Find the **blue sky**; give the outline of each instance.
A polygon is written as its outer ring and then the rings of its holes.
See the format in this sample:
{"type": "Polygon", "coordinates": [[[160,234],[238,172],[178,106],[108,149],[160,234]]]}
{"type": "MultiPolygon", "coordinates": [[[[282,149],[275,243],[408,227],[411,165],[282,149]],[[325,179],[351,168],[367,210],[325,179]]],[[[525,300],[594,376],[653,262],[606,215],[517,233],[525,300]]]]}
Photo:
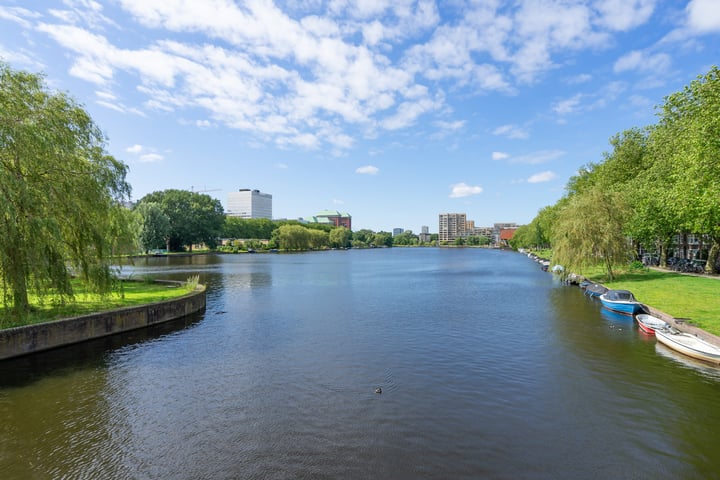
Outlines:
{"type": "Polygon", "coordinates": [[[529,223],[540,208],[554,203],[563,195],[566,182],[582,165],[602,160],[610,137],[628,128],[656,123],[656,105],[720,61],[720,0],[529,0],[525,1],[339,0],[236,1],[226,0],[74,0],[34,2],[3,0],[0,5],[0,57],[14,68],[44,73],[50,87],[68,92],[87,109],[108,137],[107,151],[128,165],[134,200],[154,191],[174,188],[204,191],[226,204],[227,192],[246,187],[272,194],[274,218],[307,217],[327,208],[351,213],[354,229],[391,230],[398,227],[418,232],[424,224],[437,233],[439,213],[461,212],[482,227],[498,222],[529,223]]]}

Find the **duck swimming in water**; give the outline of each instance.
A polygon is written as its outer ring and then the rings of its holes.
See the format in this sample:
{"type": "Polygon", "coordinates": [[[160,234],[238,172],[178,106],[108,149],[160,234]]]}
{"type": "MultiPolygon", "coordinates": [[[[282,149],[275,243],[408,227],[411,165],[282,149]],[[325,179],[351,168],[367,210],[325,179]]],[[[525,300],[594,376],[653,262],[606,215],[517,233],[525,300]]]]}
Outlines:
{"type": "Polygon", "coordinates": [[[381,387],[377,387],[376,389],[375,387],[375,393],[377,394],[381,394],[382,392],[382,391],[381,387]]]}

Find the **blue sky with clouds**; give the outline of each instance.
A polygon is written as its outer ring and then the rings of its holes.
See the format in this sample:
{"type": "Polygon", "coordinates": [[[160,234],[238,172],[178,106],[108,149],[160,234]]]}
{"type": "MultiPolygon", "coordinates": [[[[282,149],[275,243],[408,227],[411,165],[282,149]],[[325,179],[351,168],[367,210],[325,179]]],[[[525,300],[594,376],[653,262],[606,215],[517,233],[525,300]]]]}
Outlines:
{"type": "Polygon", "coordinates": [[[423,224],[436,233],[439,213],[463,212],[480,227],[497,222],[529,223],[540,208],[554,203],[563,195],[566,182],[583,165],[601,160],[611,136],[626,129],[655,123],[656,105],[720,61],[720,0],[520,0],[516,1],[350,0],[236,0],[55,0],[39,2],[4,0],[0,3],[0,58],[14,68],[44,73],[50,87],[66,91],[83,104],[108,137],[108,152],[129,165],[134,200],[153,191],[172,188],[202,190],[226,203],[227,192],[248,187],[272,194],[275,218],[307,217],[327,208],[351,213],[354,229],[390,230],[396,226],[418,232],[423,224]]]}

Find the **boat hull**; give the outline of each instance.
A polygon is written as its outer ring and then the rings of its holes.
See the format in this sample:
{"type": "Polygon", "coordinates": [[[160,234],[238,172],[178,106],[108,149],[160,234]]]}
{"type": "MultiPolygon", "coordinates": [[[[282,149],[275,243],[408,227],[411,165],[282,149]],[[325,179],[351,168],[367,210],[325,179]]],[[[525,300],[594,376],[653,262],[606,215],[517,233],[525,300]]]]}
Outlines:
{"type": "Polygon", "coordinates": [[[693,335],[687,333],[658,329],[655,333],[658,341],[670,348],[691,357],[716,364],[720,364],[720,348],[710,344],[700,339],[693,335]]]}
{"type": "Polygon", "coordinates": [[[668,327],[667,323],[660,319],[651,315],[645,314],[637,314],[635,318],[638,324],[639,329],[644,333],[651,335],[655,335],[655,331],[658,329],[663,329],[668,327]]]}
{"type": "Polygon", "coordinates": [[[642,305],[638,302],[626,302],[612,301],[605,299],[601,294],[600,298],[602,305],[606,308],[613,311],[627,315],[633,315],[642,311],[642,305]]]}

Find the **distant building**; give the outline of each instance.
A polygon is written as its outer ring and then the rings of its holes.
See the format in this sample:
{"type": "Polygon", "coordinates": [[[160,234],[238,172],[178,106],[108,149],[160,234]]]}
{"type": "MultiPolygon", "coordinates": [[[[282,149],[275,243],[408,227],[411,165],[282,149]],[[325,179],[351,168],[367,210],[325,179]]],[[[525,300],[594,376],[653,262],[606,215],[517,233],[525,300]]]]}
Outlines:
{"type": "Polygon", "coordinates": [[[499,235],[499,244],[503,246],[509,246],[509,241],[512,239],[517,228],[505,228],[500,230],[499,235]]]}
{"type": "Polygon", "coordinates": [[[515,223],[495,223],[493,227],[493,234],[494,240],[496,244],[507,244],[507,240],[513,236],[514,232],[519,226],[515,223]],[[501,236],[501,233],[503,230],[512,231],[512,233],[506,232],[501,236]],[[505,241],[503,242],[503,235],[505,241]]]}
{"type": "Polygon", "coordinates": [[[404,229],[402,228],[393,228],[393,232],[392,233],[393,237],[397,236],[403,233],[404,231],[404,229]]]}
{"type": "Polygon", "coordinates": [[[458,238],[462,238],[466,237],[467,227],[466,213],[445,213],[439,215],[439,236],[438,238],[440,242],[453,242],[458,238]]]}
{"type": "Polygon", "coordinates": [[[228,193],[227,212],[227,216],[245,218],[261,218],[272,219],[272,194],[263,193],[258,190],[245,189],[241,189],[236,192],[232,192],[228,193]]]}
{"type": "Polygon", "coordinates": [[[418,236],[419,241],[423,243],[427,243],[430,242],[431,236],[429,232],[429,227],[427,226],[423,226],[422,225],[420,234],[418,236]]]}
{"type": "Polygon", "coordinates": [[[352,230],[352,226],[351,215],[348,213],[342,213],[338,211],[330,210],[325,210],[312,217],[303,219],[304,222],[311,223],[325,224],[338,227],[341,226],[352,230]]]}

